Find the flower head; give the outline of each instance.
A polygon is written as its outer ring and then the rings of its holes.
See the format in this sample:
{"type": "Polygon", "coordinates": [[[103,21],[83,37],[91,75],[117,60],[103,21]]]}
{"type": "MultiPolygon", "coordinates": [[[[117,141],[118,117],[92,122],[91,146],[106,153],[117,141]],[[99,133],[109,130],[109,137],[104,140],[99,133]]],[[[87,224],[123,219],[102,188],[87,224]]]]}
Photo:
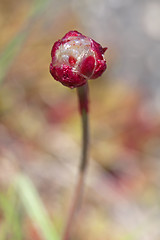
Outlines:
{"type": "Polygon", "coordinates": [[[87,37],[76,31],[70,31],[60,40],[54,43],[51,53],[52,61],[50,65],[50,72],[54,79],[61,82],[62,84],[71,88],[79,87],[85,84],[88,79],[94,79],[100,76],[105,71],[106,67],[106,62],[103,55],[107,48],[102,48],[102,46],[89,37],[87,37]]]}

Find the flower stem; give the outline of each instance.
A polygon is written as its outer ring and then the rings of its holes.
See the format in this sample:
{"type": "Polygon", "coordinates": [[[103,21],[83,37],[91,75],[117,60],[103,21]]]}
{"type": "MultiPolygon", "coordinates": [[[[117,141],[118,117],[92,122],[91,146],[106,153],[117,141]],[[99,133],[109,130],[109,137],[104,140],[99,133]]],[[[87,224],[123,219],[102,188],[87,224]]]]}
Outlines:
{"type": "Polygon", "coordinates": [[[79,173],[78,180],[73,198],[72,203],[66,225],[63,237],[62,239],[65,240],[69,240],[70,238],[71,230],[73,226],[75,220],[75,216],[77,212],[79,209],[82,199],[84,184],[85,173],[86,171],[88,160],[88,151],[89,133],[88,114],[88,87],[87,83],[81,87],[77,88],[77,92],[79,101],[79,107],[81,115],[82,121],[82,152],[80,164],[79,169],[79,173]]]}

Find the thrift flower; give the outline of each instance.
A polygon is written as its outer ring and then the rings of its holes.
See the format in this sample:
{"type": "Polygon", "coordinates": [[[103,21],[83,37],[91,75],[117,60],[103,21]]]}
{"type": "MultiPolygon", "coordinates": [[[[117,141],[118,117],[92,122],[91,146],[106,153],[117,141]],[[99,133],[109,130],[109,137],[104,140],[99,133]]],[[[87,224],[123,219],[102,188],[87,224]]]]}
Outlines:
{"type": "Polygon", "coordinates": [[[54,79],[62,83],[62,84],[71,88],[79,87],[85,84],[88,79],[94,79],[99,77],[105,71],[106,67],[106,62],[104,58],[104,53],[107,48],[102,48],[102,46],[91,38],[87,37],[76,31],[70,31],[60,40],[54,43],[51,53],[52,61],[50,65],[50,72],[54,79]]]}

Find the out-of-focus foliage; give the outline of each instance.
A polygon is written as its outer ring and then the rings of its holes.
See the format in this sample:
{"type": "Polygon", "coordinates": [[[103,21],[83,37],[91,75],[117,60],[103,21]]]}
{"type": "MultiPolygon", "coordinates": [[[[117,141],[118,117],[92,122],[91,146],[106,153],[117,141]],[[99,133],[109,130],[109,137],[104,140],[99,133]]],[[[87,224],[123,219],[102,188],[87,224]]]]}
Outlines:
{"type": "Polygon", "coordinates": [[[98,240],[104,239],[117,240],[126,240],[159,239],[160,231],[159,227],[160,213],[159,199],[160,165],[160,153],[159,149],[160,139],[159,85],[158,84],[159,68],[157,64],[159,57],[158,53],[159,39],[159,2],[125,0],[89,1],[21,1],[1,0],[0,5],[0,25],[1,29],[0,48],[0,200],[0,240],[10,239],[23,240],[40,240],[57,239],[61,236],[65,222],[72,191],[76,181],[77,167],[79,163],[81,141],[80,122],[77,106],[76,91],[66,88],[53,80],[49,73],[50,51],[54,41],[60,38],[69,30],[77,30],[93,38],[109,48],[105,55],[108,66],[106,73],[99,79],[89,81],[90,89],[90,122],[91,126],[90,163],[83,206],[73,230],[73,239],[98,240]]]}

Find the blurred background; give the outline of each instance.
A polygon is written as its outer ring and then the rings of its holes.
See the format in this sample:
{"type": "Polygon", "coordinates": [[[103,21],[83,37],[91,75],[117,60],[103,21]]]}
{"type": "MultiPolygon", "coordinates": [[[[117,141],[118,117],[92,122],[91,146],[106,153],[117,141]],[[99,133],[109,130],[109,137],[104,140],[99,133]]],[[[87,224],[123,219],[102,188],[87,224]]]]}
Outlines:
{"type": "Polygon", "coordinates": [[[160,57],[160,0],[154,0],[61,0],[24,0],[18,1],[0,0],[0,27],[1,31],[0,44],[0,240],[58,240],[62,234],[66,218],[77,176],[81,145],[81,122],[77,107],[77,101],[76,90],[70,90],[54,80],[49,73],[50,53],[53,43],[65,35],[69,30],[77,30],[94,39],[108,49],[105,55],[108,68],[101,78],[89,81],[90,93],[90,164],[86,181],[85,194],[82,209],[72,232],[72,239],[81,240],[160,240],[160,147],[160,71],[159,67],[160,57]]]}

